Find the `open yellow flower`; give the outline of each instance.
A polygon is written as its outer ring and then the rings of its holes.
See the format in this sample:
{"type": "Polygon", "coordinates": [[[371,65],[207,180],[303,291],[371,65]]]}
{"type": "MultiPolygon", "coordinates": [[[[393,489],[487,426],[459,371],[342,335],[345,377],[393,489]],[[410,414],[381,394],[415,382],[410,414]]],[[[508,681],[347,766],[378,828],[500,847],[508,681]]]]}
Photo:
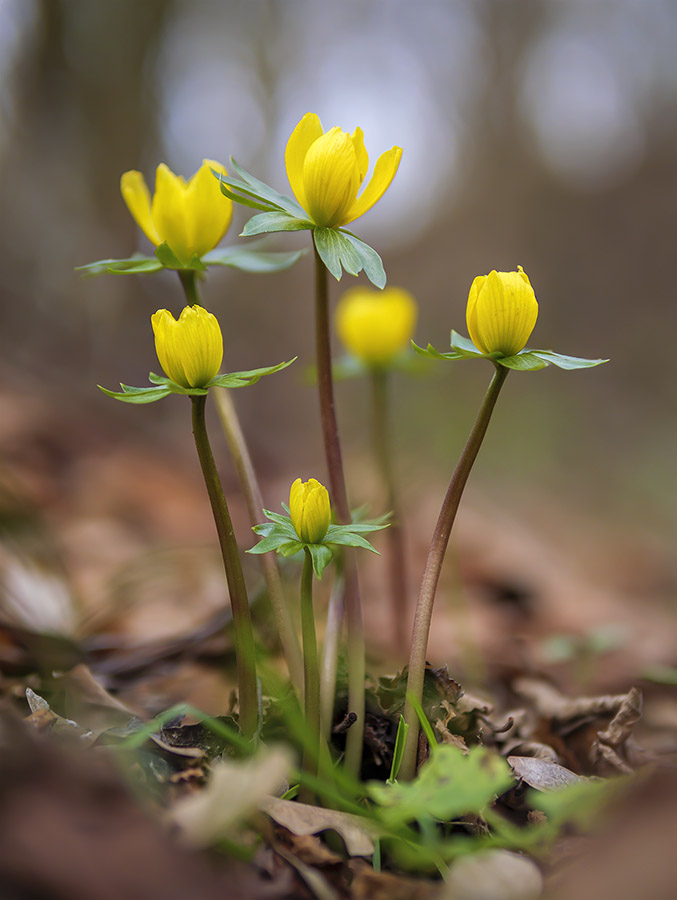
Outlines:
{"type": "Polygon", "coordinates": [[[343,294],[336,309],[335,320],[338,335],[350,353],[370,366],[382,366],[389,362],[410,344],[417,318],[417,305],[412,295],[400,287],[389,287],[382,291],[365,288],[353,288],[343,294]]]}
{"type": "Polygon", "coordinates": [[[358,198],[358,193],[367,172],[369,161],[364,144],[363,131],[358,127],[351,135],[336,127],[324,132],[318,116],[308,112],[297,125],[287,143],[285,161],[288,178],[296,199],[317,226],[337,227],[347,224],[365,213],[381,198],[393,180],[399,165],[402,149],[396,146],[383,153],[377,160],[371,180],[358,198]]]}
{"type": "Polygon", "coordinates": [[[211,173],[211,169],[227,174],[223,164],[206,159],[198,171],[187,181],[176,175],[163,163],[156,168],[155,193],[151,199],[143,174],[135,170],[125,172],[121,178],[121,194],[131,214],[148,239],[156,246],[165,242],[182,263],[189,263],[194,256],[201,257],[217,245],[229,227],[232,218],[233,202],[221,193],[218,180],[211,173]]]}
{"type": "Polygon", "coordinates": [[[170,380],[184,388],[204,388],[218,374],[223,356],[223,344],[221,331],[217,319],[200,305],[185,307],[177,321],[167,309],[158,310],[151,318],[157,355],[163,370],[170,380]]]}
{"type": "Polygon", "coordinates": [[[513,356],[523,349],[535,325],[538,314],[538,303],[528,277],[520,265],[518,271],[508,272],[491,271],[488,275],[475,277],[469,293],[466,316],[470,337],[477,348],[487,355],[498,353],[504,356],[513,356]]]}
{"type": "Polygon", "coordinates": [[[298,477],[292,485],[290,491],[289,509],[291,521],[300,541],[313,544],[320,543],[327,533],[330,523],[331,511],[328,490],[319,482],[314,477],[305,482],[298,477]]]}

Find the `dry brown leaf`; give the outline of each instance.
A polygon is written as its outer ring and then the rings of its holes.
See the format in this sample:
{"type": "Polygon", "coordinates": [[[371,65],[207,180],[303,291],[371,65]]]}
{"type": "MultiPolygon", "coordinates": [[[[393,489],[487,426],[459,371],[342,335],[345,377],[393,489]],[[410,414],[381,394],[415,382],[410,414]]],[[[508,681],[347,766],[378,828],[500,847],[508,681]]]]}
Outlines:
{"type": "Polygon", "coordinates": [[[461,858],[454,863],[450,869],[447,882],[438,895],[437,900],[536,900],[542,895],[543,879],[536,865],[528,858],[506,850],[490,850],[461,858]]]}
{"type": "Polygon", "coordinates": [[[549,791],[556,790],[570,784],[588,780],[566,768],[548,760],[522,756],[510,756],[506,759],[517,776],[528,785],[540,791],[549,791]]]}
{"type": "Polygon", "coordinates": [[[325,830],[335,830],[342,838],[350,856],[372,856],[374,849],[373,838],[367,829],[366,820],[344,812],[316,807],[306,804],[285,800],[275,797],[269,797],[261,804],[261,808],[276,822],[296,835],[315,834],[325,830]]]}

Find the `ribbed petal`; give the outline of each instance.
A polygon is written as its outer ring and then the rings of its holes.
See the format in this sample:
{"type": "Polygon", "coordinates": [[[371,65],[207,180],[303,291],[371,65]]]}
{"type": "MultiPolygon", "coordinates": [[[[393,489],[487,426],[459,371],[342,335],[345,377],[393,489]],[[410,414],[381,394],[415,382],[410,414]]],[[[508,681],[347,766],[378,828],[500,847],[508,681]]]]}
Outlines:
{"type": "Polygon", "coordinates": [[[220,163],[207,159],[188,182],[185,191],[185,208],[187,248],[199,257],[211,250],[217,245],[227,230],[232,219],[233,205],[231,200],[222,194],[217,179],[211,174],[211,169],[227,175],[225,167],[220,163]]]}
{"type": "Polygon", "coordinates": [[[305,208],[315,223],[321,226],[334,227],[347,221],[346,215],[353,203],[359,187],[359,171],[357,157],[352,138],[338,127],[334,127],[314,142],[307,151],[303,165],[303,183],[306,203],[305,208]]]}
{"type": "Polygon", "coordinates": [[[466,321],[470,337],[477,349],[484,353],[488,352],[482,343],[482,339],[477,327],[477,297],[487,277],[488,276],[478,276],[474,279],[470,289],[466,313],[466,321]]]}
{"type": "Polygon", "coordinates": [[[398,169],[403,150],[398,147],[394,147],[383,153],[377,160],[373,174],[368,184],[352,205],[346,216],[340,224],[347,224],[365,213],[381,198],[390,185],[398,169]]]}
{"type": "Polygon", "coordinates": [[[219,371],[223,355],[223,347],[221,331],[217,320],[213,315],[200,306],[184,307],[178,321],[166,310],[159,310],[152,316],[151,321],[155,336],[156,350],[161,365],[166,375],[173,381],[183,387],[205,387],[219,371]]]}
{"type": "Polygon", "coordinates": [[[474,326],[479,342],[470,334],[477,347],[486,353],[498,352],[505,356],[511,356],[523,349],[535,325],[538,314],[538,304],[533,290],[526,275],[521,268],[518,272],[500,272],[492,271],[487,277],[477,294],[474,313],[475,319],[474,326]]]}
{"type": "Polygon", "coordinates": [[[285,164],[288,178],[293,192],[302,208],[307,210],[305,193],[303,181],[303,166],[308,149],[316,140],[322,136],[323,131],[319,117],[313,113],[306,113],[294,130],[288,141],[285,153],[285,164]]]}
{"type": "Polygon", "coordinates": [[[156,246],[161,242],[152,219],[150,193],[142,173],[132,169],[122,175],[120,184],[122,197],[132,216],[147,238],[156,246]]]}
{"type": "Polygon", "coordinates": [[[193,255],[188,233],[188,219],[186,213],[186,184],[180,176],[176,176],[163,162],[157,168],[154,194],[151,209],[152,219],[161,240],[166,242],[179,260],[185,263],[189,262],[193,255]]]}
{"type": "Polygon", "coordinates": [[[301,478],[297,478],[291,485],[289,503],[290,517],[295,530],[301,540],[303,510],[305,495],[305,486],[301,478]]]}
{"type": "Polygon", "coordinates": [[[417,303],[408,292],[400,288],[394,287],[380,291],[358,288],[351,289],[342,296],[336,311],[336,328],[340,338],[349,351],[368,365],[384,365],[408,346],[413,334],[417,317],[417,303]]]}
{"type": "Polygon", "coordinates": [[[364,138],[362,129],[357,127],[351,136],[355,150],[357,159],[360,185],[363,182],[368,170],[369,160],[367,152],[364,143],[364,138]]]}

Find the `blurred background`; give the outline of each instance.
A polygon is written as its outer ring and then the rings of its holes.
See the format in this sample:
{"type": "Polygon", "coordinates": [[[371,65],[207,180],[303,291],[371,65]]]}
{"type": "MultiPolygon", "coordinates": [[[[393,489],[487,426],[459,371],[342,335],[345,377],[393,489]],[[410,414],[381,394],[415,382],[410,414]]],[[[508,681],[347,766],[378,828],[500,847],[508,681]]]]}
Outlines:
{"type": "MultiPolygon", "coordinates": [[[[362,128],[371,160],[396,143],[405,149],[398,175],[383,200],[354,227],[382,255],[390,283],[410,290],[421,304],[416,342],[447,349],[450,327],[464,332],[468,288],[476,274],[525,266],[541,304],[533,345],[575,355],[612,358],[610,364],[588,371],[511,374],[473,476],[455,539],[469,586],[497,554],[496,572],[528,596],[549,594],[557,631],[621,621],[634,628],[649,597],[661,623],[645,655],[669,663],[675,647],[663,618],[674,613],[677,572],[671,553],[677,519],[674,345],[677,311],[673,276],[677,227],[677,9],[673,0],[386,0],[144,0],[0,0],[0,302],[0,444],[7,535],[42,535],[30,551],[54,571],[67,572],[70,587],[50,602],[58,622],[72,590],[91,615],[120,594],[120,585],[149,548],[210,544],[214,536],[191,445],[188,405],[176,397],[143,409],[115,404],[95,385],[142,384],[156,363],[148,317],[160,306],[179,312],[184,298],[172,273],[81,279],[73,268],[93,260],[151,251],[119,197],[120,173],[140,168],[151,185],[159,161],[188,177],[207,156],[227,163],[230,156],[284,193],[288,190],[283,160],[287,138],[305,111],[318,112],[325,127],[362,128]]],[[[299,354],[298,364],[235,397],[269,504],[275,510],[296,475],[324,477],[316,398],[302,372],[312,361],[312,260],[308,255],[290,271],[270,277],[210,269],[202,297],[224,328],[226,371],[272,364],[299,354]]],[[[418,378],[394,377],[393,439],[409,528],[412,597],[444,489],[490,375],[488,364],[440,364],[418,378]]],[[[370,455],[368,396],[362,383],[346,381],[337,391],[351,499],[378,507],[381,498],[370,455]]],[[[18,607],[46,591],[21,570],[10,581],[18,607]]],[[[151,633],[162,633],[165,613],[150,605],[140,616],[151,633]]],[[[236,482],[217,432],[213,437],[228,492],[236,482]]],[[[304,233],[271,237],[271,248],[308,246],[304,233]]],[[[236,242],[248,212],[238,208],[225,243],[236,242]]],[[[440,658],[455,639],[440,626],[435,652],[440,658]]],[[[181,598],[171,628],[182,627],[181,598]]],[[[332,296],[355,283],[346,275],[332,296]]],[[[491,619],[496,632],[513,619],[491,619]]]]}

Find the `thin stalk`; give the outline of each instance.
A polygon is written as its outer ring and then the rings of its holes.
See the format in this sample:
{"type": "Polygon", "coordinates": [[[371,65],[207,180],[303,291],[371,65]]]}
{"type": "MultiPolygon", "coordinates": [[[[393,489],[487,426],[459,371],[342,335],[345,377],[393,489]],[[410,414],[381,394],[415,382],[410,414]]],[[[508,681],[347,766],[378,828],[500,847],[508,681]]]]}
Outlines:
{"type": "MultiPolygon", "coordinates": [[[[505,366],[495,365],[496,369],[468,439],[449,484],[432,538],[421,585],[415,613],[409,662],[407,692],[420,704],[422,700],[426,657],[434,600],[451,531],[467,480],[480,448],[499,394],[509,370],[505,366]]],[[[410,726],[400,774],[401,780],[412,780],[416,770],[419,725],[416,713],[411,703],[407,700],[404,714],[406,723],[410,726]]]]}
{"type": "MultiPolygon", "coordinates": [[[[216,388],[213,392],[222,429],[224,433],[234,465],[241,491],[245,501],[251,527],[262,522],[263,499],[245,437],[230,392],[225,388],[216,388]]],[[[276,554],[262,554],[259,558],[271,605],[292,684],[301,698],[303,687],[303,663],[299,641],[289,608],[285,598],[276,554]]],[[[188,303],[201,304],[195,271],[179,270],[178,274],[188,303]]]]}
{"type": "MultiPolygon", "coordinates": [[[[329,318],[328,273],[315,247],[315,266],[316,359],[321,422],[331,495],[339,523],[350,524],[350,512],[345,484],[335,407],[331,362],[331,352],[329,318]]],[[[356,565],[353,552],[344,550],[345,604],[346,613],[349,710],[358,716],[347,735],[345,764],[349,772],[357,777],[361,766],[365,705],[364,683],[365,671],[364,646],[364,632],[356,565]]]]}
{"type": "Polygon", "coordinates": [[[245,737],[250,738],[256,734],[258,719],[258,704],[254,637],[246,587],[237,544],[231,519],[209,442],[205,420],[206,395],[191,396],[193,431],[197,451],[214,517],[222,555],[230,597],[233,616],[233,628],[236,657],[241,731],[245,737]]]}
{"type": "Polygon", "coordinates": [[[385,536],[388,546],[388,566],[390,586],[391,615],[396,651],[404,658],[407,650],[408,623],[407,570],[404,537],[401,520],[392,455],[390,450],[391,442],[389,424],[389,405],[388,372],[380,368],[374,368],[371,372],[373,441],[375,457],[382,477],[386,498],[386,506],[391,514],[390,526],[386,531],[385,536]]]}
{"type": "Polygon", "coordinates": [[[342,575],[337,561],[337,574],[329,600],[326,622],[325,633],[320,666],[320,728],[323,741],[328,744],[331,738],[335,700],[339,640],[344,611],[344,584],[342,575]]]}
{"type": "MultiPolygon", "coordinates": [[[[309,551],[306,547],[305,551],[301,585],[301,613],[304,667],[304,700],[306,735],[303,757],[303,771],[313,776],[317,775],[320,744],[320,709],[319,664],[313,604],[313,572],[312,559],[309,551]]],[[[312,796],[307,796],[307,788],[302,788],[301,793],[303,802],[312,802],[312,796]]]]}

